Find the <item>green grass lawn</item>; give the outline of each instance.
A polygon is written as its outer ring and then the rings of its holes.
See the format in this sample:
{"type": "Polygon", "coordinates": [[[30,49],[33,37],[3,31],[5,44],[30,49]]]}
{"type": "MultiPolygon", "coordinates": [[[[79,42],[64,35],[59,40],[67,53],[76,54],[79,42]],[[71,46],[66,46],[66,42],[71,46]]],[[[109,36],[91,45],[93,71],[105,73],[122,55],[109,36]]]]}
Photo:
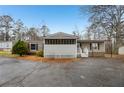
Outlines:
{"type": "Polygon", "coordinates": [[[0,51],[0,56],[11,57],[17,57],[19,55],[14,54],[10,53],[12,52],[6,51],[0,51]]]}

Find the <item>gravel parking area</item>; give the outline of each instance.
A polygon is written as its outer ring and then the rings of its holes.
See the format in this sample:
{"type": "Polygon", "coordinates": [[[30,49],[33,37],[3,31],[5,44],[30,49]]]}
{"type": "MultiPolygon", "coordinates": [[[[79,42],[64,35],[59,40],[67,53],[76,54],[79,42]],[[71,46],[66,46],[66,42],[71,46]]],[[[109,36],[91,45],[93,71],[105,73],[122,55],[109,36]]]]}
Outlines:
{"type": "Polygon", "coordinates": [[[124,62],[121,62],[123,61],[117,59],[103,58],[83,58],[77,62],[63,63],[53,63],[35,62],[20,60],[9,58],[0,57],[0,87],[103,87],[101,86],[110,87],[117,87],[124,86],[124,62]]]}

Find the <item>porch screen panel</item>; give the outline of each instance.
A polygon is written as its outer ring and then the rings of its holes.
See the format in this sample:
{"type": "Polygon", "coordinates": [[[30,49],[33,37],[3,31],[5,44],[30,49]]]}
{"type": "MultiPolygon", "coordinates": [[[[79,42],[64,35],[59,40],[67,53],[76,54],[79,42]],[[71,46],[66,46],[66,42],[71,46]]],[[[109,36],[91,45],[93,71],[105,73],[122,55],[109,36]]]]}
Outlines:
{"type": "Polygon", "coordinates": [[[45,44],[76,44],[76,40],[74,39],[46,39],[45,42],[45,44]]]}

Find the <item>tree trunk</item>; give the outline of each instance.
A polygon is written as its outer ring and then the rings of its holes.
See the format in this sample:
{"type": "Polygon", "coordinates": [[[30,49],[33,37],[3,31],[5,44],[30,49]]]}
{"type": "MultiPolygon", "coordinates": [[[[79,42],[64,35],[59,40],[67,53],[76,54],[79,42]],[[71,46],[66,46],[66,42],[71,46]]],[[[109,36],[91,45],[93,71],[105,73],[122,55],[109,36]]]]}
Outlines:
{"type": "Polygon", "coordinates": [[[121,33],[117,33],[116,36],[115,40],[116,38],[115,45],[115,53],[118,54],[118,50],[121,45],[121,39],[119,34],[121,33]]]}

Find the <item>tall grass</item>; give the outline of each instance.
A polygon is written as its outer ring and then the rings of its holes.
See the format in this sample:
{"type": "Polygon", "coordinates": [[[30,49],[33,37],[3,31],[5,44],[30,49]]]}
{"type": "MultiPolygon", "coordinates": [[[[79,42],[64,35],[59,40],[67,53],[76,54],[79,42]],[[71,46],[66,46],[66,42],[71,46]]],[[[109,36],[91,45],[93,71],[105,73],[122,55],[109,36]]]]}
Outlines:
{"type": "Polygon", "coordinates": [[[15,57],[19,55],[12,54],[11,51],[0,51],[0,56],[11,57],[15,57]]]}

